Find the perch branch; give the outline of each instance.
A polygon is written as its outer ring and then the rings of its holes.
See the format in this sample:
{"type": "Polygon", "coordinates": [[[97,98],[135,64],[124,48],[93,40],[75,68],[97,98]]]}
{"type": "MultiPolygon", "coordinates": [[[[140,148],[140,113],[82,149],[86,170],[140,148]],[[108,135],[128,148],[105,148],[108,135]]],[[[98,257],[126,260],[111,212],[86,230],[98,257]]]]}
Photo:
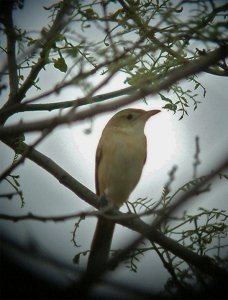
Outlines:
{"type": "MultiPolygon", "coordinates": [[[[151,226],[143,222],[140,218],[126,219],[120,219],[116,222],[130,229],[141,233],[143,237],[139,238],[128,246],[123,252],[121,252],[110,261],[109,266],[120,262],[132,248],[136,247],[141,240],[145,237],[151,241],[157,243],[177,256],[185,260],[190,264],[194,265],[202,271],[211,274],[224,275],[224,271],[214,265],[208,257],[202,257],[176,242],[159,231],[154,229],[167,219],[167,213],[154,221],[151,226]]],[[[33,148],[28,154],[27,157],[55,177],[63,185],[89,204],[97,208],[99,207],[99,199],[95,194],[80,183],[52,160],[33,148]]],[[[208,176],[208,180],[212,180],[216,173],[221,173],[224,168],[228,166],[228,161],[225,161],[217,167],[215,171],[208,176]]],[[[169,212],[170,214],[186,201],[183,195],[176,203],[176,205],[172,206],[169,212]]],[[[187,195],[187,199],[192,196],[197,189],[201,188],[202,184],[198,184],[185,195],[187,195]]],[[[21,155],[27,151],[27,145],[24,143],[20,147],[21,155]]],[[[124,216],[125,214],[116,211],[112,214],[115,216],[124,216]]],[[[6,144],[12,148],[15,147],[7,141],[6,144]]]]}

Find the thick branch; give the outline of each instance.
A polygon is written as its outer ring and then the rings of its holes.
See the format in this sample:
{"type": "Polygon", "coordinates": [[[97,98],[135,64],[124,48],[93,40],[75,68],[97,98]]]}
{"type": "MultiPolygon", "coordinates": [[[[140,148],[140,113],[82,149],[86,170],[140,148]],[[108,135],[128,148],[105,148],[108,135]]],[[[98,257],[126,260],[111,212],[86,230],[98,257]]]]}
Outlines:
{"type": "MultiPolygon", "coordinates": [[[[98,204],[97,197],[94,193],[89,190],[75,179],[72,176],[59,166],[52,160],[38,151],[34,149],[27,149],[30,147],[24,143],[20,143],[20,149],[17,150],[19,150],[21,155],[25,155],[31,160],[55,177],[58,181],[77,195],[82,199],[91,205],[97,208],[98,208],[98,204]]],[[[4,142],[13,149],[15,150],[14,148],[15,146],[9,142],[4,142]]]]}
{"type": "MultiPolygon", "coordinates": [[[[119,212],[113,212],[113,216],[117,217],[116,222],[131,229],[140,233],[152,241],[157,243],[174,254],[178,256],[183,259],[190,264],[194,265],[202,271],[211,274],[212,270],[216,274],[224,275],[224,271],[217,267],[206,257],[202,257],[183,246],[179,244],[175,241],[167,237],[162,233],[158,231],[153,227],[145,223],[139,218],[128,219],[128,213],[125,219],[126,214],[119,212]]],[[[29,147],[24,143],[21,145],[20,152],[22,156],[26,152],[27,157],[45,170],[51,174],[62,184],[73,192],[82,199],[91,205],[97,208],[99,207],[98,202],[98,197],[92,192],[80,183],[69,174],[52,160],[41,153],[34,149],[28,151],[27,147],[29,147]]],[[[8,142],[5,143],[13,149],[14,149],[14,146],[8,142]]],[[[119,263],[119,259],[118,257],[113,260],[119,263]]],[[[221,166],[218,167],[219,173],[221,170],[221,166]]],[[[124,257],[126,251],[125,249],[124,255],[119,253],[124,257]]],[[[130,245],[130,246],[132,250],[132,245],[130,245]]],[[[113,264],[112,260],[110,264],[113,264]]],[[[198,187],[195,186],[194,189],[198,187]]]]}
{"type": "Polygon", "coordinates": [[[154,85],[151,85],[151,82],[142,81],[142,89],[127,97],[125,97],[117,101],[95,106],[94,108],[90,108],[86,110],[79,112],[68,114],[50,119],[50,118],[35,122],[20,123],[18,124],[0,128],[0,137],[4,137],[26,132],[38,131],[43,130],[50,127],[55,127],[59,125],[80,121],[98,114],[116,109],[124,105],[126,105],[136,101],[146,96],[153,95],[161,91],[169,88],[173,84],[183,79],[195,74],[199,73],[203,71],[220,60],[228,56],[228,46],[224,46],[213,51],[209,53],[205,56],[198,58],[182,66],[176,68],[168,72],[165,78],[160,78],[156,81],[154,85]]]}

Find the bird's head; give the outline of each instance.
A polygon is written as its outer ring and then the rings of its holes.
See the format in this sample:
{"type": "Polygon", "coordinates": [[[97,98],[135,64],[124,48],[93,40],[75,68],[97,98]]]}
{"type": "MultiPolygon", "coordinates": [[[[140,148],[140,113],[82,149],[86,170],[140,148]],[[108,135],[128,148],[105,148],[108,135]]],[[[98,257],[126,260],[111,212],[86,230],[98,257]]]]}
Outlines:
{"type": "Polygon", "coordinates": [[[140,109],[135,109],[129,108],[131,109],[125,109],[120,111],[113,116],[110,120],[106,126],[108,126],[112,128],[118,128],[122,130],[125,130],[130,131],[128,130],[134,131],[138,129],[139,130],[143,130],[145,126],[146,122],[150,117],[155,115],[161,111],[159,110],[151,110],[147,111],[140,109]]]}

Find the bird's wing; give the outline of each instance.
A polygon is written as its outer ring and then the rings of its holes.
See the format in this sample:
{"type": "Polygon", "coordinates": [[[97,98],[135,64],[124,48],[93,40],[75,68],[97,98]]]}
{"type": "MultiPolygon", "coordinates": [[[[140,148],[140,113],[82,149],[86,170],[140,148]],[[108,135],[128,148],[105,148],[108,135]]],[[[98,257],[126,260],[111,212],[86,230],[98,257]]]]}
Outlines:
{"type": "Polygon", "coordinates": [[[95,180],[96,194],[99,195],[100,195],[99,183],[98,182],[98,171],[99,167],[102,157],[102,151],[100,146],[98,145],[96,153],[95,169],[95,180]]]}
{"type": "MultiPolygon", "coordinates": [[[[87,272],[92,276],[96,276],[96,273],[100,270],[104,268],[107,262],[111,245],[112,239],[115,223],[105,219],[99,216],[98,219],[91,247],[87,268],[87,272]]],[[[102,147],[98,144],[96,155],[95,177],[96,193],[99,196],[102,191],[100,191],[98,175],[99,169],[102,159],[102,147]]]]}
{"type": "MultiPolygon", "coordinates": [[[[145,155],[144,164],[142,165],[145,165],[147,158],[147,151],[145,151],[145,155]]],[[[147,149],[147,139],[145,139],[145,146],[146,148],[144,149],[147,149]]]]}

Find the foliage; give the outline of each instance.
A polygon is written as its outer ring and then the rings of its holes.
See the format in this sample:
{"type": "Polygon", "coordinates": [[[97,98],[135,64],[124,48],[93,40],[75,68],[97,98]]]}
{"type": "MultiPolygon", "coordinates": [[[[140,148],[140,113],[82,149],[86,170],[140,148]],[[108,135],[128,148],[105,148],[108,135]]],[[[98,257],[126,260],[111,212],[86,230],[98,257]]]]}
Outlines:
{"type": "MultiPolygon", "coordinates": [[[[174,218],[164,224],[160,229],[164,234],[176,240],[183,245],[201,256],[208,255],[213,258],[214,262],[222,266],[227,266],[228,260],[228,245],[227,241],[228,227],[228,215],[225,210],[221,210],[214,208],[210,210],[200,207],[196,213],[190,214],[184,213],[182,217],[174,218]]],[[[165,286],[165,290],[169,295],[174,295],[181,289],[190,290],[194,287],[195,290],[207,287],[210,282],[209,277],[205,275],[199,279],[199,271],[190,265],[187,265],[185,261],[174,255],[165,249],[158,246],[154,243],[150,246],[144,243],[144,245],[139,247],[131,252],[125,266],[134,272],[138,272],[138,264],[142,255],[149,251],[155,251],[160,258],[164,266],[171,275],[165,286]]],[[[187,193],[192,186],[205,181],[206,175],[189,181],[172,193],[165,187],[162,194],[161,200],[157,202],[145,199],[138,199],[131,204],[135,212],[143,210],[145,215],[149,214],[153,216],[160,214],[168,208],[174,202],[177,194],[182,192],[187,193]]],[[[205,192],[205,190],[198,193],[205,192]]],[[[207,187],[206,191],[209,191],[207,187]]]]}
{"type": "MultiPolygon", "coordinates": [[[[18,175],[10,175],[6,178],[5,179],[9,184],[15,192],[15,195],[18,195],[21,201],[21,209],[25,204],[24,199],[23,192],[20,188],[20,185],[19,180],[20,176],[18,175]]],[[[7,196],[10,200],[12,198],[8,196],[7,196]]],[[[11,195],[14,195],[14,193],[11,193],[11,195]]]]}
{"type": "MultiPolygon", "coordinates": [[[[226,42],[226,15],[227,9],[226,4],[216,7],[213,1],[200,1],[197,8],[192,4],[187,5],[181,2],[176,3],[172,1],[127,1],[124,5],[115,1],[108,2],[96,0],[92,2],[72,1],[72,6],[68,12],[69,18],[66,22],[67,26],[63,33],[59,32],[54,33],[50,40],[46,41],[43,46],[42,40],[47,36],[53,25],[57,14],[64,4],[64,1],[45,7],[46,11],[51,15],[52,23],[42,29],[41,37],[26,29],[15,28],[17,36],[16,43],[17,55],[24,57],[17,66],[20,86],[25,83],[27,75],[36,65],[41,58],[44,72],[48,65],[53,67],[66,74],[64,78],[71,78],[68,84],[75,84],[84,90],[81,81],[82,77],[88,83],[89,76],[98,71],[104,75],[108,72],[123,72],[126,76],[125,83],[135,88],[141,88],[145,86],[153,90],[166,76],[167,72],[174,70],[178,67],[191,61],[196,57],[203,56],[212,49],[226,42]],[[99,33],[96,39],[88,33],[96,27],[99,33]],[[40,47],[40,51],[26,51],[32,46],[40,47]],[[89,70],[86,80],[83,75],[85,70],[89,70]],[[196,41],[198,49],[192,45],[196,41]],[[79,71],[75,73],[75,65],[79,71]]],[[[204,97],[206,92],[196,75],[186,78],[189,82],[189,89],[184,90],[179,82],[170,86],[166,93],[159,93],[160,98],[165,102],[163,108],[175,112],[180,111],[180,118],[187,114],[191,105],[195,110],[198,104],[197,97],[201,87],[204,97]]],[[[39,76],[30,81],[37,90],[42,88],[39,83],[39,76]]],[[[207,71],[211,72],[220,67],[218,66],[207,71]]],[[[42,76],[42,68],[39,75],[42,76]]],[[[6,51],[2,47],[2,52],[6,51]]]]}
{"type": "MultiPolygon", "coordinates": [[[[177,241],[185,247],[198,254],[202,257],[209,255],[214,262],[222,267],[228,266],[228,246],[227,242],[228,226],[228,215],[225,210],[221,210],[214,208],[209,210],[201,207],[200,206],[195,214],[187,214],[185,211],[182,216],[177,218],[171,217],[160,228],[161,232],[173,239],[177,241]]],[[[173,296],[177,295],[180,291],[184,293],[194,293],[192,291],[207,290],[210,283],[210,276],[205,275],[201,276],[198,270],[193,266],[187,264],[184,260],[162,247],[152,242],[150,247],[144,240],[140,245],[129,253],[124,265],[132,272],[137,273],[141,258],[148,252],[155,251],[161,260],[163,265],[171,275],[168,279],[165,285],[165,293],[173,296]]],[[[192,179],[176,190],[175,192],[171,193],[167,185],[164,187],[160,201],[153,201],[152,199],[142,198],[137,199],[133,202],[127,202],[128,207],[133,213],[141,216],[145,215],[150,220],[165,211],[170,207],[179,193],[187,193],[192,187],[197,185],[206,181],[207,176],[200,176],[202,177],[192,179]]],[[[85,250],[77,253],[73,260],[75,264],[79,264],[81,257],[89,254],[89,250],[85,250]]],[[[204,190],[199,190],[195,196],[207,192],[212,192],[208,184],[204,190]]],[[[111,249],[112,255],[118,254],[121,250],[117,250],[111,249]]],[[[81,220],[79,219],[73,234],[75,239],[78,224],[81,220]]],[[[217,175],[226,181],[226,176],[217,175]]],[[[172,170],[170,176],[173,176],[172,170]]],[[[171,184],[172,180],[168,183],[171,184]]]]}

